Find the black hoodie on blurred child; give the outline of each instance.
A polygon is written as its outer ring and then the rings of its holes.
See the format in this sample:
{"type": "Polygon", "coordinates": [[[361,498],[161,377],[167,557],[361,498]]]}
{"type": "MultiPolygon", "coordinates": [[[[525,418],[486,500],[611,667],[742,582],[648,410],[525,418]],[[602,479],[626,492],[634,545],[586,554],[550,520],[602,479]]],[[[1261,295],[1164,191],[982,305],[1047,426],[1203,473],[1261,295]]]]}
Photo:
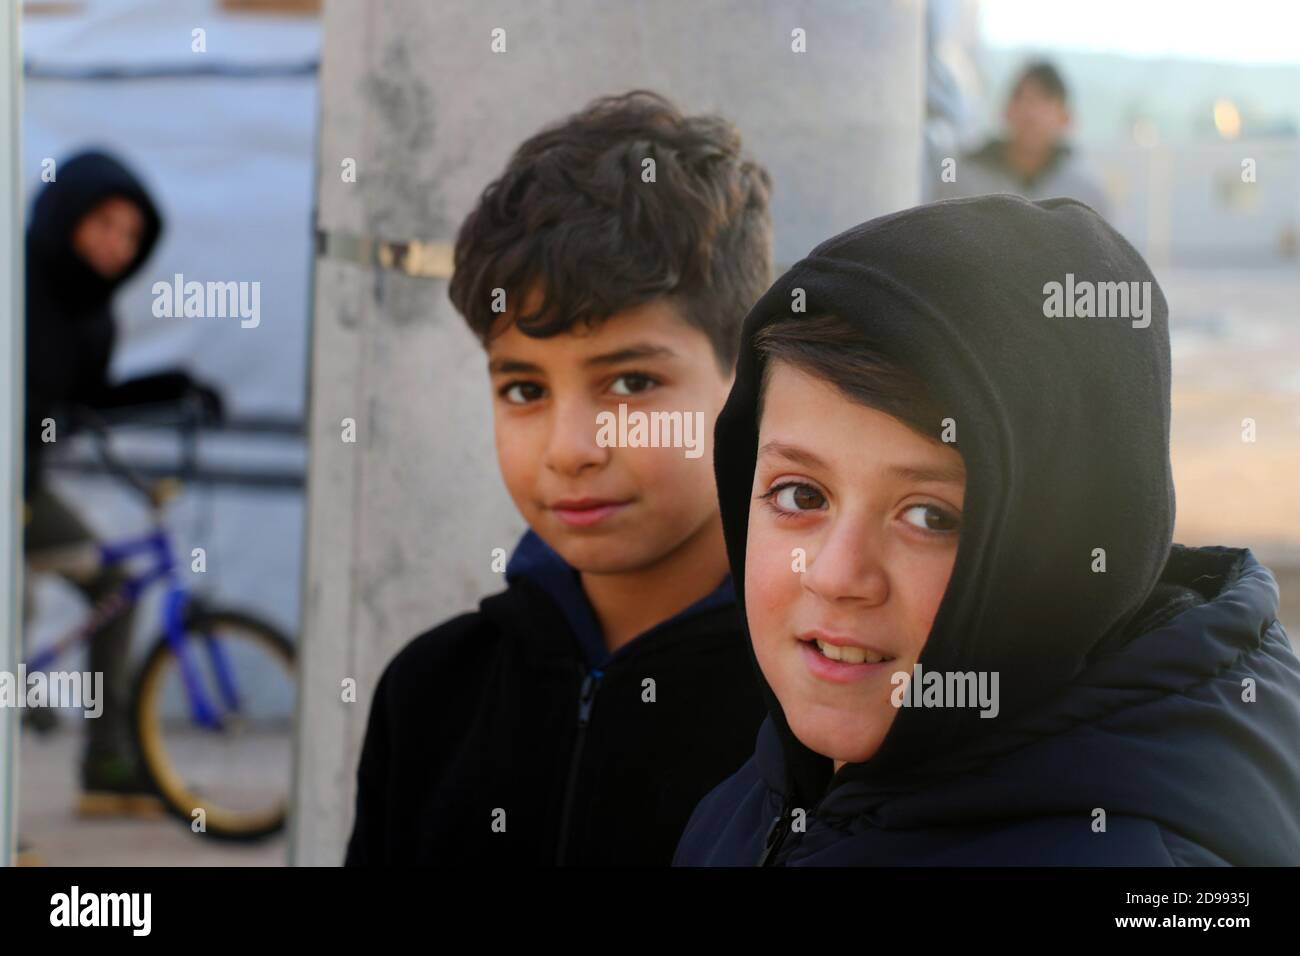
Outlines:
{"type": "Polygon", "coordinates": [[[56,165],[56,179],[46,184],[35,201],[26,237],[26,443],[24,487],[28,496],[40,476],[42,421],[48,417],[63,425],[60,417],[74,404],[100,409],[165,401],[181,397],[193,383],[184,372],[169,371],[110,386],[107,375],[116,333],[110,302],[116,290],[141,268],[159,238],[163,224],[158,209],[138,178],[120,162],[105,153],[83,152],[56,165]],[[123,197],[133,202],[143,214],[144,228],[135,260],[118,276],[106,280],[72,249],[72,234],[79,221],[99,203],[111,197],[123,197]]]}
{"type": "Polygon", "coordinates": [[[1169,459],[1170,365],[1166,302],[1141,256],[1091,209],[1074,201],[989,196],[931,204],[867,222],[819,245],[766,292],[745,320],[736,383],[715,429],[715,466],[728,551],[742,608],[747,524],[758,433],[756,405],[762,369],[752,341],[760,327],[789,313],[793,289],[804,289],[808,315],[831,313],[859,326],[880,354],[916,372],[955,421],[968,476],[961,536],[952,574],[919,662],[925,672],[999,672],[1001,713],[984,720],[976,708],[901,708],[876,756],[840,769],[796,739],[754,660],[768,708],[754,758],[699,804],[680,843],[674,862],[687,865],[1300,864],[1300,666],[1278,619],[1278,583],[1248,550],[1173,546],[1174,498],[1169,459]],[[1050,288],[1086,282],[1150,282],[1147,316],[1080,317],[1044,311],[1050,288]],[[1093,572],[1097,548],[1105,549],[1105,573],[1093,572]],[[794,828],[795,809],[806,811],[806,826],[794,828]]]}

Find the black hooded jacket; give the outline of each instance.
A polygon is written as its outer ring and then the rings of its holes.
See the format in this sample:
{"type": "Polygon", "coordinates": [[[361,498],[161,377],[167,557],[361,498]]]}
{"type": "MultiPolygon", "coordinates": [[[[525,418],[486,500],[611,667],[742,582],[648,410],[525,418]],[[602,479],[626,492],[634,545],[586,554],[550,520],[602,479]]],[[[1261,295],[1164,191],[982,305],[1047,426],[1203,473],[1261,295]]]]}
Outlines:
{"type": "Polygon", "coordinates": [[[83,152],[58,164],[55,179],[44,186],[34,203],[26,239],[26,444],[24,488],[29,495],[40,474],[43,419],[54,418],[61,431],[68,408],[79,405],[100,409],[172,400],[183,395],[192,382],[183,372],[169,371],[110,386],[107,376],[116,333],[111,307],[112,294],[142,267],[158,240],[163,224],[156,205],[136,176],[115,158],[99,152],[83,152]],[[136,258],[118,277],[105,279],[72,249],[72,234],[79,221],[98,203],[111,197],[129,198],[142,212],[145,224],[136,258]]]}
{"type": "Polygon", "coordinates": [[[984,720],[974,708],[902,708],[873,758],[840,769],[799,742],[754,660],[768,709],[754,758],[699,805],[677,850],[678,864],[1300,864],[1300,667],[1279,621],[1277,581],[1247,550],[1172,546],[1174,500],[1169,458],[1170,375],[1167,306],[1141,256],[1089,208],[1074,201],[991,196],[932,204],[867,222],[820,245],[765,293],[746,319],[736,383],[716,428],[715,465],[733,578],[743,583],[747,521],[757,441],[756,401],[762,368],[752,344],[757,329],[789,311],[795,289],[804,289],[808,314],[832,313],[858,324],[881,354],[915,371],[953,417],[968,476],[961,536],[953,571],[919,662],[925,671],[1000,673],[1000,715],[984,720]],[[1046,315],[1050,283],[1150,282],[1149,312],[1107,317],[1046,315]],[[1095,572],[1097,549],[1105,549],[1105,572],[1095,572]]]}
{"type": "Polygon", "coordinates": [[[506,568],[507,590],[483,599],[477,612],[461,615],[413,639],[386,667],[375,690],[357,773],[356,813],[345,859],[346,865],[527,866],[578,865],[667,866],[690,814],[701,798],[746,760],[763,717],[763,704],[751,672],[740,619],[729,579],[702,600],[609,653],[573,568],[531,531],[525,535],[506,568]]]}

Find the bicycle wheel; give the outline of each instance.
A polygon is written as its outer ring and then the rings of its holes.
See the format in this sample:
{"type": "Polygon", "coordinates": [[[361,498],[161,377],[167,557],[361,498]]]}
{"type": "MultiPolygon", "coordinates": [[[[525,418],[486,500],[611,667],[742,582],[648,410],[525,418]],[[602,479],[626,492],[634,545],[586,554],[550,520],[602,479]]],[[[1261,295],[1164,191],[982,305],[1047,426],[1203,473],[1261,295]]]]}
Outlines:
{"type": "Polygon", "coordinates": [[[255,840],[275,833],[284,827],[289,795],[295,691],[294,648],[276,628],[248,614],[205,608],[188,618],[179,655],[164,635],[155,643],[137,677],[132,706],[136,736],[146,772],[170,811],[206,836],[235,840],[255,840]]]}

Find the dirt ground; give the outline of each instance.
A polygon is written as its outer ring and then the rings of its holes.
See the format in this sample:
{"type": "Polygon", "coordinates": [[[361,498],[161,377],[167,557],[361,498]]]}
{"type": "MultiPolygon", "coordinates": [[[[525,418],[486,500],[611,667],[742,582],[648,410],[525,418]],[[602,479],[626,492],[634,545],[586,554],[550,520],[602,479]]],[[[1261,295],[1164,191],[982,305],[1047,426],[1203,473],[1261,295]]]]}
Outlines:
{"type": "Polygon", "coordinates": [[[156,819],[79,819],[74,812],[78,792],[76,774],[82,738],[80,721],[65,718],[57,731],[45,737],[24,728],[21,735],[19,797],[19,842],[31,846],[19,861],[26,865],[65,866],[284,866],[287,862],[287,842],[284,836],[248,846],[220,842],[192,833],[183,822],[162,816],[156,819]]]}
{"type": "Polygon", "coordinates": [[[1246,546],[1278,577],[1282,602],[1280,617],[1294,644],[1300,628],[1300,311],[1300,270],[1231,273],[1181,272],[1158,275],[1170,304],[1173,377],[1172,457],[1177,497],[1175,540],[1184,544],[1246,546]]]}

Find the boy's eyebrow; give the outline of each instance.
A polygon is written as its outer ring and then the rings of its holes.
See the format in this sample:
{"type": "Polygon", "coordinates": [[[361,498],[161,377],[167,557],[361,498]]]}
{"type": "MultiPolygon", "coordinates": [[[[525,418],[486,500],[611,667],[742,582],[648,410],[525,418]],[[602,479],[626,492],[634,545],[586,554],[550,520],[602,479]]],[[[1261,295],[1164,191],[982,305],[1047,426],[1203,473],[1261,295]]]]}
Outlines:
{"type": "Polygon", "coordinates": [[[779,441],[770,441],[761,446],[758,452],[758,458],[770,454],[777,455],[787,460],[811,469],[820,469],[827,470],[827,465],[820,457],[805,449],[779,441]]]}
{"type": "MultiPolygon", "coordinates": [[[[589,357],[583,361],[584,366],[601,366],[618,364],[626,361],[658,357],[671,358],[677,357],[677,353],[669,347],[650,343],[637,343],[613,351],[589,357]]],[[[491,374],[518,373],[541,374],[544,370],[534,363],[510,358],[500,358],[489,361],[488,369],[491,374]]]]}
{"type": "Polygon", "coordinates": [[[677,353],[667,346],[650,343],[635,343],[611,352],[589,357],[584,362],[585,367],[616,364],[630,360],[661,357],[670,358],[676,357],[677,353]]]}
{"type": "MultiPolygon", "coordinates": [[[[906,480],[963,483],[966,477],[964,464],[958,464],[932,466],[910,465],[892,465],[886,470],[906,480]]],[[[759,457],[769,454],[777,455],[796,464],[812,469],[829,470],[829,466],[816,454],[800,447],[777,441],[771,441],[763,445],[758,452],[759,457]]]]}
{"type": "Polygon", "coordinates": [[[543,370],[536,364],[520,360],[507,358],[500,358],[489,361],[488,368],[490,374],[515,373],[541,374],[543,370]]]}
{"type": "Polygon", "coordinates": [[[928,481],[954,483],[959,484],[964,483],[966,476],[964,465],[960,464],[937,466],[918,466],[894,465],[887,468],[890,472],[904,479],[921,482],[928,481]]]}

